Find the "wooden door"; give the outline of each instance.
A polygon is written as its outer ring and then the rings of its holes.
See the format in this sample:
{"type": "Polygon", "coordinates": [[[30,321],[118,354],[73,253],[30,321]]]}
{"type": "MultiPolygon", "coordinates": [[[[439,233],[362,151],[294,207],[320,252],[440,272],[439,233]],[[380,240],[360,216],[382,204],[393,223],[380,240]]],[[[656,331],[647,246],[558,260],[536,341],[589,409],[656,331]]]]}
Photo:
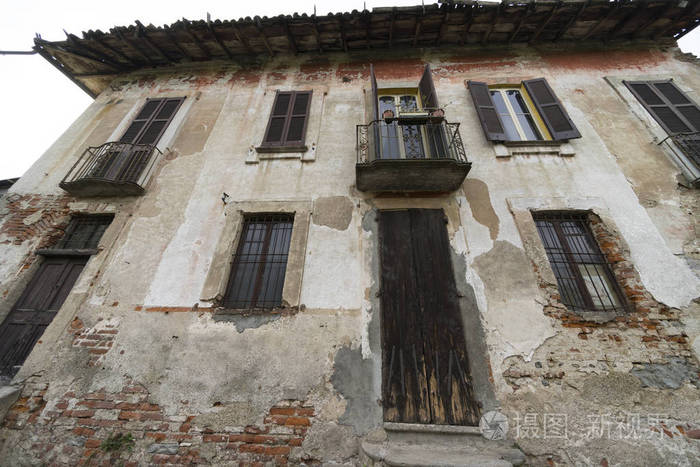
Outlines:
{"type": "Polygon", "coordinates": [[[445,218],[442,210],[409,209],[392,211],[379,211],[379,233],[381,265],[382,359],[384,420],[393,422],[462,425],[478,425],[480,412],[473,394],[463,328],[452,266],[445,218]]]}
{"type": "Polygon", "coordinates": [[[49,325],[68,295],[89,257],[73,256],[71,257],[47,257],[0,327],[0,376],[9,377],[13,376],[29,354],[37,340],[41,337],[45,329],[49,325]]]}

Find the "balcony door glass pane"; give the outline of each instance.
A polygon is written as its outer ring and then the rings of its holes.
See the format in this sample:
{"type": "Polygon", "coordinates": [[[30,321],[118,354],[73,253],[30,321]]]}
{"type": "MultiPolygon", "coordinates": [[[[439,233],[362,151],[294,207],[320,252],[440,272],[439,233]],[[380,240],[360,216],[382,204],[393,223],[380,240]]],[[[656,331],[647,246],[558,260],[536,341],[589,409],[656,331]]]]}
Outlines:
{"type": "MultiPolygon", "coordinates": [[[[381,149],[381,159],[397,159],[401,157],[401,153],[399,147],[399,140],[397,124],[396,122],[386,123],[385,121],[381,120],[379,124],[380,129],[381,149]]],[[[381,96],[379,99],[379,107],[380,117],[383,118],[385,111],[389,110],[393,112],[393,116],[397,114],[394,96],[381,96]]]]}
{"type": "MultiPolygon", "coordinates": [[[[421,126],[417,125],[401,125],[402,129],[402,134],[404,145],[405,154],[407,159],[425,158],[425,154],[422,135],[421,126]]],[[[414,111],[418,109],[417,95],[400,95],[400,106],[403,111],[414,111]]]]}

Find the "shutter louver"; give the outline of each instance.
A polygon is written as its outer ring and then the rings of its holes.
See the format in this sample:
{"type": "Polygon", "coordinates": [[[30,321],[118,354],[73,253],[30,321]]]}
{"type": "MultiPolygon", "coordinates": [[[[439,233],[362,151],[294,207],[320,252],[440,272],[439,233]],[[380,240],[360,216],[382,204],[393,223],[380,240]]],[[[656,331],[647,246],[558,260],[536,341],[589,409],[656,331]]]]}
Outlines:
{"type": "Polygon", "coordinates": [[[474,81],[468,81],[468,87],[478,115],[485,134],[488,140],[493,141],[506,141],[507,137],[504,128],[491,97],[487,83],[474,81]]]}
{"type": "Polygon", "coordinates": [[[439,108],[436,92],[431,72],[430,65],[426,64],[423,75],[419,83],[419,90],[423,108],[434,109],[439,108]]]}
{"type": "Polygon", "coordinates": [[[129,143],[155,145],[160,138],[177,111],[184,98],[173,98],[171,99],[149,99],[120,139],[120,142],[129,143]]]}
{"type": "Polygon", "coordinates": [[[670,81],[658,82],[630,82],[624,81],[625,85],[655,119],[669,134],[673,134],[700,131],[700,110],[694,102],[690,100],[687,96],[670,81]]]}
{"type": "Polygon", "coordinates": [[[294,100],[290,116],[289,126],[285,140],[285,143],[299,144],[303,144],[305,138],[305,134],[308,118],[308,114],[311,98],[311,91],[306,92],[296,92],[294,95],[294,100]]]}
{"type": "Polygon", "coordinates": [[[560,101],[544,78],[522,81],[537,110],[544,121],[554,140],[566,140],[582,137],[560,101]]]}
{"type": "Polygon", "coordinates": [[[270,116],[265,136],[263,140],[263,146],[303,145],[304,141],[309,113],[312,91],[295,92],[291,91],[283,92],[277,91],[270,116]]]}

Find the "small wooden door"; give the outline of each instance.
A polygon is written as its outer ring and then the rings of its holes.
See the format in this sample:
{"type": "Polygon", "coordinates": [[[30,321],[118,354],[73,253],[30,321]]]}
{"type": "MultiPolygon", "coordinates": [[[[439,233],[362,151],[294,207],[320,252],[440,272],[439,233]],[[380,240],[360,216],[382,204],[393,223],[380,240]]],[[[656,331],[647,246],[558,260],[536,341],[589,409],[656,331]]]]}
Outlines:
{"type": "Polygon", "coordinates": [[[463,328],[452,266],[445,218],[442,210],[409,209],[392,211],[379,211],[379,233],[381,264],[382,359],[384,420],[393,422],[462,425],[478,425],[480,412],[473,394],[463,328]]]}
{"type": "Polygon", "coordinates": [[[69,256],[65,257],[47,257],[0,327],[0,376],[9,377],[13,376],[29,354],[36,342],[50,323],[65,300],[89,258],[88,256],[69,256]]]}

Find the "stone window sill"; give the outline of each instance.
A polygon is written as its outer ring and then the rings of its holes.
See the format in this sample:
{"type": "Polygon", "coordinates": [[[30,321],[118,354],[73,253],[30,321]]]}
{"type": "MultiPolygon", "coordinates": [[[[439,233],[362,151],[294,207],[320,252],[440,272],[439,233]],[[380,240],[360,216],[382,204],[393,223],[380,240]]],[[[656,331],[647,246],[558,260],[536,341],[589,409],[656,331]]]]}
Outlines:
{"type": "Polygon", "coordinates": [[[570,157],[575,155],[575,151],[572,145],[566,141],[510,141],[493,145],[497,157],[502,158],[520,155],[526,156],[539,155],[548,155],[555,156],[570,157]]]}
{"type": "Polygon", "coordinates": [[[305,145],[283,146],[251,146],[248,151],[248,156],[245,162],[248,164],[257,164],[262,160],[285,159],[299,159],[304,162],[315,161],[316,146],[314,142],[310,148],[305,145]]]}

